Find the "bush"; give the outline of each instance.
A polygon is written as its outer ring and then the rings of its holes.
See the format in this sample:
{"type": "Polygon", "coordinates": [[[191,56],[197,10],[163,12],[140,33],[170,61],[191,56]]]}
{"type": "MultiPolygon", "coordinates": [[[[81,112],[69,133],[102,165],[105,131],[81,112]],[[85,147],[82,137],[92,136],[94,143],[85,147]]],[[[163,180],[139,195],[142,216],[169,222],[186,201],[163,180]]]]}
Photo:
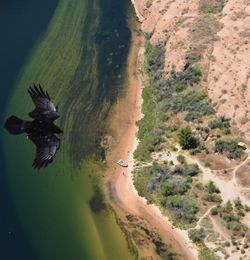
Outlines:
{"type": "Polygon", "coordinates": [[[220,208],[216,206],[217,207],[213,207],[210,212],[211,212],[212,215],[218,215],[219,211],[220,213],[220,208]]]}
{"type": "Polygon", "coordinates": [[[239,197],[234,201],[235,208],[238,210],[244,209],[243,208],[243,206],[239,197]]]}
{"type": "Polygon", "coordinates": [[[231,201],[227,201],[224,207],[223,208],[223,212],[225,212],[229,213],[233,211],[233,207],[231,201]]]}
{"type": "Polygon", "coordinates": [[[227,1],[218,1],[214,3],[209,1],[205,1],[200,4],[200,8],[202,12],[210,14],[212,13],[212,14],[221,12],[225,5],[225,2],[227,1]],[[213,5],[210,4],[213,3],[213,5]]]}
{"type": "Polygon", "coordinates": [[[166,99],[161,102],[161,108],[165,111],[171,110],[175,113],[187,111],[185,112],[193,112],[198,111],[198,112],[201,116],[214,114],[216,112],[215,111],[208,101],[206,93],[200,90],[189,89],[187,90],[172,96],[171,99],[166,99]]]}
{"type": "Polygon", "coordinates": [[[161,114],[160,112],[160,117],[161,121],[165,122],[169,120],[169,115],[166,113],[162,112],[161,114]]]}
{"type": "Polygon", "coordinates": [[[197,175],[199,172],[199,168],[197,164],[191,164],[193,165],[177,166],[175,167],[172,173],[172,174],[184,176],[192,176],[190,177],[197,175]]]}
{"type": "Polygon", "coordinates": [[[247,205],[245,205],[244,208],[246,212],[249,212],[250,211],[250,207],[247,205]]]}
{"type": "Polygon", "coordinates": [[[186,161],[185,156],[184,156],[180,154],[177,156],[178,163],[179,162],[181,164],[186,164],[186,161]]]}
{"type": "Polygon", "coordinates": [[[200,182],[199,182],[195,184],[195,187],[200,190],[204,190],[204,185],[200,182]]]}
{"type": "Polygon", "coordinates": [[[188,177],[186,180],[185,180],[176,187],[176,194],[182,195],[187,192],[190,188],[189,181],[188,177]]]}
{"type": "Polygon", "coordinates": [[[220,195],[218,194],[205,193],[204,197],[204,201],[205,200],[209,202],[221,203],[222,201],[222,199],[220,195]]]}
{"type": "Polygon", "coordinates": [[[174,132],[178,130],[178,126],[174,124],[172,126],[171,124],[168,128],[170,132],[174,132]]]}
{"type": "Polygon", "coordinates": [[[200,119],[202,116],[202,114],[198,112],[194,112],[193,111],[189,112],[185,115],[184,120],[188,122],[194,122],[196,120],[200,119]]]}
{"type": "Polygon", "coordinates": [[[136,159],[143,161],[150,159],[151,152],[154,151],[161,142],[165,133],[163,129],[161,129],[157,114],[153,97],[153,90],[148,84],[143,90],[143,94],[142,92],[144,102],[143,103],[143,110],[144,116],[141,120],[137,122],[138,127],[139,125],[138,137],[140,140],[139,144],[134,154],[136,159]]]}
{"type": "Polygon", "coordinates": [[[209,181],[207,185],[206,186],[208,193],[212,194],[213,193],[220,193],[220,191],[213,181],[209,181]]]}
{"type": "Polygon", "coordinates": [[[231,140],[227,141],[223,140],[219,140],[215,142],[215,152],[217,152],[223,154],[229,158],[230,159],[236,159],[241,157],[243,153],[243,152],[242,148],[238,146],[238,144],[236,140],[231,140]]]}
{"type": "Polygon", "coordinates": [[[199,145],[199,141],[198,138],[196,138],[191,129],[190,126],[186,126],[180,130],[178,134],[179,142],[183,149],[190,149],[195,148],[199,145]]]}
{"type": "Polygon", "coordinates": [[[191,150],[190,151],[191,156],[192,155],[196,155],[196,154],[201,152],[201,148],[199,147],[196,148],[191,150]]]}
{"type": "Polygon", "coordinates": [[[198,229],[190,229],[188,232],[188,234],[191,240],[195,243],[199,242],[203,242],[203,241],[206,236],[205,230],[202,228],[198,229]]]}
{"type": "Polygon", "coordinates": [[[174,193],[174,188],[172,183],[168,182],[165,182],[161,184],[161,195],[166,196],[173,195],[174,193]]]}
{"type": "Polygon", "coordinates": [[[231,130],[228,128],[224,129],[223,130],[223,134],[227,135],[231,134],[231,130]]]}
{"type": "Polygon", "coordinates": [[[176,83],[175,88],[176,86],[176,92],[180,92],[184,91],[187,87],[187,85],[182,83],[176,83]]]}
{"type": "Polygon", "coordinates": [[[165,54],[165,49],[164,45],[160,44],[153,46],[148,42],[146,43],[145,62],[145,69],[148,74],[152,77],[153,77],[156,72],[164,69],[165,57],[164,52],[165,54]]]}
{"type": "Polygon", "coordinates": [[[196,83],[196,84],[200,82],[201,81],[202,73],[200,69],[196,67],[188,67],[187,72],[188,73],[192,76],[190,77],[191,79],[189,83],[192,85],[192,84],[196,83]]]}
{"type": "Polygon", "coordinates": [[[231,213],[227,213],[223,215],[223,220],[227,221],[225,222],[239,221],[239,218],[236,217],[233,213],[234,212],[229,212],[231,213]]]}
{"type": "Polygon", "coordinates": [[[195,176],[199,173],[200,169],[199,171],[199,166],[197,164],[193,164],[191,165],[190,165],[186,167],[187,175],[190,176],[195,176]]]}
{"type": "Polygon", "coordinates": [[[153,0],[148,0],[146,3],[146,8],[149,8],[152,4],[153,0]]]}
{"type": "Polygon", "coordinates": [[[211,165],[212,164],[208,161],[205,162],[205,167],[210,167],[211,165]]]}
{"type": "Polygon", "coordinates": [[[191,199],[190,198],[185,196],[175,195],[176,196],[171,196],[166,199],[165,207],[169,209],[173,214],[177,220],[184,221],[190,223],[196,221],[196,212],[197,214],[199,208],[196,202],[195,202],[191,199]]]}
{"type": "Polygon", "coordinates": [[[212,129],[218,128],[222,130],[225,129],[230,128],[230,119],[229,119],[224,116],[222,116],[217,119],[213,120],[208,123],[208,126],[212,129]]]}

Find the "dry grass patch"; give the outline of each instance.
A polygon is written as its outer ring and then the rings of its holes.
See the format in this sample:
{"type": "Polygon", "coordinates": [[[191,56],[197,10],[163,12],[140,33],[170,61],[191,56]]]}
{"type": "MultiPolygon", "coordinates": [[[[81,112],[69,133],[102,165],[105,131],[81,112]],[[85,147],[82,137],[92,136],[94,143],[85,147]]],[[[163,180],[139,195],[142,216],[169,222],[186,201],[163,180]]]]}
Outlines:
{"type": "Polygon", "coordinates": [[[197,158],[201,161],[201,163],[205,165],[207,161],[208,163],[209,161],[209,168],[212,170],[223,170],[227,168],[235,167],[236,165],[236,163],[232,161],[230,162],[229,160],[222,156],[220,156],[216,154],[211,154],[199,153],[201,154],[197,154],[197,158]]]}
{"type": "Polygon", "coordinates": [[[219,40],[219,38],[216,33],[222,29],[222,24],[215,19],[214,17],[208,15],[204,15],[196,18],[193,23],[189,30],[190,38],[191,46],[190,44],[190,49],[188,52],[187,59],[189,63],[193,63],[201,60],[202,57],[205,52],[213,42],[219,40]]]}
{"type": "Polygon", "coordinates": [[[236,172],[235,176],[237,180],[237,183],[243,187],[248,188],[250,188],[250,180],[249,176],[250,168],[250,160],[247,160],[247,162],[239,168],[236,172]]]}
{"type": "Polygon", "coordinates": [[[200,0],[199,3],[199,9],[200,13],[211,13],[215,14],[220,13],[223,9],[225,5],[226,1],[224,0],[200,0]]]}

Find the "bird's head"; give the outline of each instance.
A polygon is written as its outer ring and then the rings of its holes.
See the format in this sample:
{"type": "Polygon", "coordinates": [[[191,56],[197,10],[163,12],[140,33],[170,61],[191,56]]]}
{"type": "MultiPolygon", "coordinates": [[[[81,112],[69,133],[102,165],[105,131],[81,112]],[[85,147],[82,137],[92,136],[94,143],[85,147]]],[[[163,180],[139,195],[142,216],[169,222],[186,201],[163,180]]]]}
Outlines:
{"type": "Polygon", "coordinates": [[[56,111],[54,111],[50,113],[51,114],[49,115],[53,117],[53,120],[55,120],[60,117],[59,113],[56,111]]]}

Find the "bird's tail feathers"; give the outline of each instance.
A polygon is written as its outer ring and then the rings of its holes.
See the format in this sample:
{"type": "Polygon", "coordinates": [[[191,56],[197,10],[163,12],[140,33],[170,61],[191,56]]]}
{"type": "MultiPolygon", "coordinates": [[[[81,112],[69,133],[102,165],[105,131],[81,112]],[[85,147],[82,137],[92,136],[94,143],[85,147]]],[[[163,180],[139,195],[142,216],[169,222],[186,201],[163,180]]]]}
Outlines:
{"type": "Polygon", "coordinates": [[[27,128],[27,122],[17,117],[12,115],[12,116],[7,119],[4,125],[4,127],[9,133],[14,134],[19,134],[24,133],[27,128]]]}

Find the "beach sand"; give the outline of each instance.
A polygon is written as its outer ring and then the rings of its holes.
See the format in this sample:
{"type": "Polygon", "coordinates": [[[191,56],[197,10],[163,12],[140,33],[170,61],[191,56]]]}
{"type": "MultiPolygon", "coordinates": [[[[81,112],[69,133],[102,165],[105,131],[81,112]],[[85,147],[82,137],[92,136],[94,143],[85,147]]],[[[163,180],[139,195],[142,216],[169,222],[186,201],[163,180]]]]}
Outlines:
{"type": "MultiPolygon", "coordinates": [[[[143,36],[138,30],[134,30],[132,37],[132,42],[127,65],[128,71],[128,84],[125,95],[119,99],[117,103],[112,110],[109,120],[110,131],[112,138],[107,155],[107,163],[109,167],[106,179],[106,191],[112,205],[118,216],[123,222],[127,221],[126,216],[131,215],[141,219],[148,227],[159,235],[164,243],[171,246],[171,251],[181,255],[178,259],[198,259],[198,253],[195,247],[188,238],[187,232],[173,227],[172,223],[166,217],[162,215],[158,207],[147,204],[147,200],[139,196],[133,184],[133,178],[132,173],[134,162],[133,154],[137,146],[138,142],[136,135],[138,129],[135,123],[143,116],[141,111],[142,99],[142,84],[141,84],[138,61],[140,63],[143,53],[143,36]],[[128,168],[123,168],[115,163],[120,159],[128,161],[128,168]]],[[[153,247],[146,252],[154,259],[153,247]]]]}

